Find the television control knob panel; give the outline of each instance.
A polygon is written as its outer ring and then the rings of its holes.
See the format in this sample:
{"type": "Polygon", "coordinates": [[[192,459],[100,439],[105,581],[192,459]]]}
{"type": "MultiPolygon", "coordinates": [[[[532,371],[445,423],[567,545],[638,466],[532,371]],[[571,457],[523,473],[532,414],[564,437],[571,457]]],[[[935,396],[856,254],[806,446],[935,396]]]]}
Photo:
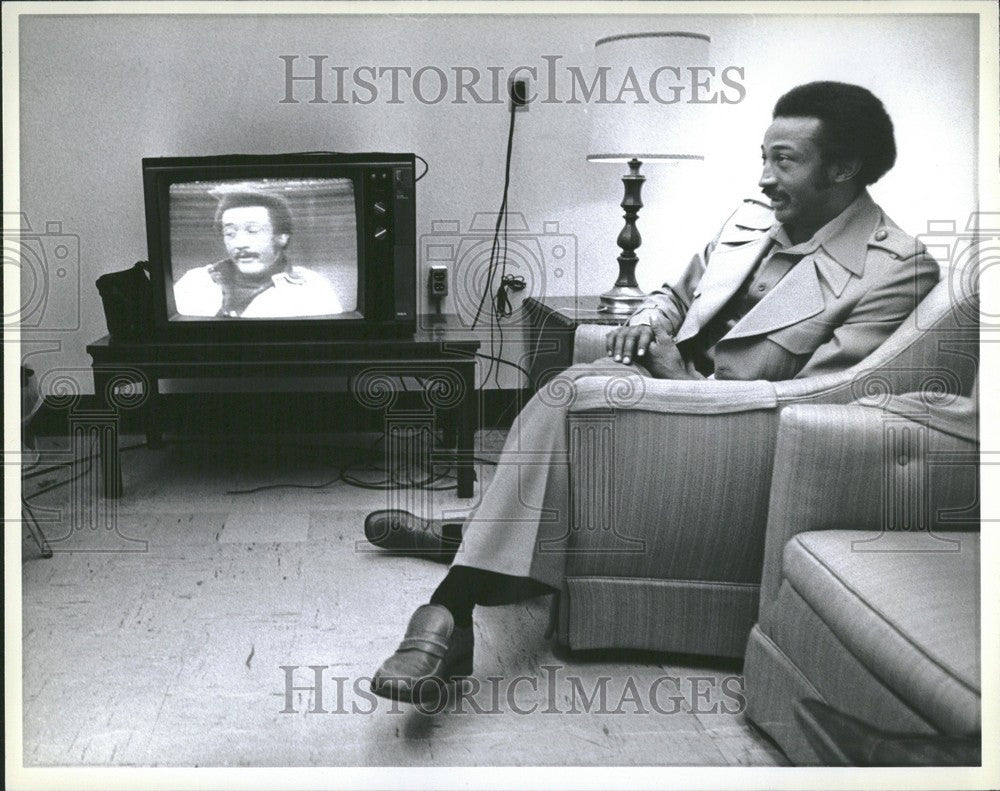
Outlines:
{"type": "Polygon", "coordinates": [[[413,319],[416,313],[416,254],[415,180],[413,162],[393,162],[384,167],[374,168],[370,171],[363,200],[366,207],[366,244],[369,260],[380,261],[384,259],[392,262],[390,266],[372,269],[373,276],[383,280],[391,280],[394,303],[381,306],[383,320],[413,319]]]}
{"type": "Polygon", "coordinates": [[[373,239],[379,242],[385,242],[392,234],[393,219],[390,209],[392,205],[393,189],[393,174],[391,170],[383,170],[372,175],[373,183],[368,202],[371,219],[370,232],[373,239]]]}

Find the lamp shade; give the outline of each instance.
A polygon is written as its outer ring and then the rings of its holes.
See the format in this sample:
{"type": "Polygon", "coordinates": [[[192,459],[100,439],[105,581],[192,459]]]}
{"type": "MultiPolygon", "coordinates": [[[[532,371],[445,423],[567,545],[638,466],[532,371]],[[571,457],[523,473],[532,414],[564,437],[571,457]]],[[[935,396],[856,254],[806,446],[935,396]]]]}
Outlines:
{"type": "Polygon", "coordinates": [[[595,86],[586,104],[590,125],[589,161],[622,162],[634,158],[645,161],[704,160],[702,123],[704,119],[702,104],[709,103],[712,91],[709,87],[711,73],[707,70],[710,40],[707,35],[687,32],[644,32],[611,36],[598,40],[595,45],[595,86]]]}

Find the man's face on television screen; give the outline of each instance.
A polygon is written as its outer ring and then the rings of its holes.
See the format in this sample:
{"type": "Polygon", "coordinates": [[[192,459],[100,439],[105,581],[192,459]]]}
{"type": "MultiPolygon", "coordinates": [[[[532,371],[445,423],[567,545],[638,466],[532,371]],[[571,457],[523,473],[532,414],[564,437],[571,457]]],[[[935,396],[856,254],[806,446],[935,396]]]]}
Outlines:
{"type": "Polygon", "coordinates": [[[225,245],[230,258],[241,273],[251,277],[269,277],[282,267],[281,255],[289,239],[288,234],[275,234],[269,211],[265,206],[241,206],[230,208],[223,212],[221,220],[225,245]]]}

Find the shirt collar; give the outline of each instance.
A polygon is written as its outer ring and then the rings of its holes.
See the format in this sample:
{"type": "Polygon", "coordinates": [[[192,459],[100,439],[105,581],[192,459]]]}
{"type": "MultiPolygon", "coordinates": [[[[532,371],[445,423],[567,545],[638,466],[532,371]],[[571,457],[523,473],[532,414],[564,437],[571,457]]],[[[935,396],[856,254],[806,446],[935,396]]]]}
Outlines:
{"type": "Polygon", "coordinates": [[[777,223],[767,232],[781,252],[806,256],[821,247],[837,262],[855,274],[860,274],[864,259],[858,260],[858,249],[864,249],[881,216],[880,210],[866,190],[862,190],[858,197],[838,215],[823,226],[808,240],[798,245],[793,245],[783,225],[777,223]]]}

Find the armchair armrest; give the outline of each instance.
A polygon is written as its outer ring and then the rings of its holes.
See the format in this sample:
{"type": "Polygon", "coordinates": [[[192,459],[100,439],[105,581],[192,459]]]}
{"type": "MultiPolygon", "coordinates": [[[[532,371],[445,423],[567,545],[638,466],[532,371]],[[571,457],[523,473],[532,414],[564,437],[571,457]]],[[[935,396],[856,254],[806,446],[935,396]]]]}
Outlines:
{"type": "Polygon", "coordinates": [[[591,324],[580,324],[574,332],[573,357],[573,364],[592,362],[606,357],[606,348],[605,339],[608,333],[614,328],[610,326],[591,324]]]}
{"type": "MultiPolygon", "coordinates": [[[[867,396],[917,392],[927,389],[943,389],[953,395],[966,395],[971,391],[978,366],[979,331],[979,293],[969,291],[962,283],[940,282],[884,344],[865,359],[848,369],[839,372],[775,382],[774,387],[780,405],[807,401],[846,404],[867,396]]],[[[605,338],[611,327],[582,324],[575,331],[573,362],[580,363],[606,359],[605,338]]],[[[953,279],[958,276],[949,273],[948,278],[953,279]]]]}
{"type": "Polygon", "coordinates": [[[594,409],[636,410],[665,414],[723,414],[777,408],[778,400],[774,385],[766,381],[712,380],[662,380],[640,375],[633,369],[622,365],[620,374],[582,377],[576,380],[572,403],[569,409],[571,413],[594,409]]]}
{"type": "Polygon", "coordinates": [[[978,451],[974,443],[943,433],[904,416],[866,406],[794,404],[781,410],[774,462],[765,542],[760,604],[760,623],[767,623],[781,583],[783,554],[786,543],[798,532],[837,529],[873,531],[873,538],[885,530],[930,531],[978,528],[978,451]]]}

